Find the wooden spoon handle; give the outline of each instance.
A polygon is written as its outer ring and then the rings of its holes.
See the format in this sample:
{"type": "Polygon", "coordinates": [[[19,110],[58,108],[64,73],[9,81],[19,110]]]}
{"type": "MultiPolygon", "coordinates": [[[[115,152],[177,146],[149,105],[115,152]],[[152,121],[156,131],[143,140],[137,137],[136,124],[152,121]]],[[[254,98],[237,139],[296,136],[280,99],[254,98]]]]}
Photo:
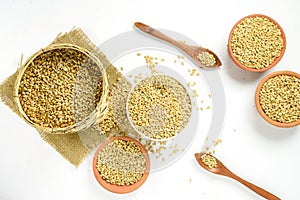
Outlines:
{"type": "Polygon", "coordinates": [[[148,34],[165,41],[181,49],[187,53],[188,54],[192,56],[194,51],[193,50],[192,48],[171,38],[167,36],[159,31],[147,25],[140,22],[135,22],[135,26],[142,31],[148,34]]]}
{"type": "Polygon", "coordinates": [[[279,198],[267,191],[247,181],[234,174],[231,172],[230,176],[228,176],[236,180],[250,189],[261,196],[267,199],[268,200],[280,200],[280,198],[279,198]]]}

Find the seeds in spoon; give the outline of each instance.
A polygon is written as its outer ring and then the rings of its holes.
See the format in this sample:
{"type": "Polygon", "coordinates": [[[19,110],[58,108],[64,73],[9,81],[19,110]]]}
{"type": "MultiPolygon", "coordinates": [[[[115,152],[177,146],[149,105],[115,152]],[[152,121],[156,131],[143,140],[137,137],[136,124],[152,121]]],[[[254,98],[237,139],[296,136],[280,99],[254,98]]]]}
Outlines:
{"type": "Polygon", "coordinates": [[[217,162],[216,158],[208,154],[205,154],[201,156],[201,160],[207,167],[211,169],[212,168],[216,168],[217,166],[217,162]]]}
{"type": "Polygon", "coordinates": [[[197,57],[200,62],[204,65],[208,67],[209,67],[213,66],[216,62],[215,58],[211,53],[207,52],[202,52],[198,53],[197,57]]]}

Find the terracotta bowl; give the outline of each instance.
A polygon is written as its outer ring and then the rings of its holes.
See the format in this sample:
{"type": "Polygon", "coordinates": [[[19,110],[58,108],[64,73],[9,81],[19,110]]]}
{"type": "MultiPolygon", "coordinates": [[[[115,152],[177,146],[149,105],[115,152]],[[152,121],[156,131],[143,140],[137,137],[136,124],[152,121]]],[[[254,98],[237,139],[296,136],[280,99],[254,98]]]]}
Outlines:
{"type": "Polygon", "coordinates": [[[279,72],[274,72],[270,74],[263,78],[257,87],[255,95],[255,101],[256,107],[260,115],[269,123],[275,126],[284,128],[288,128],[296,126],[300,124],[300,119],[297,120],[297,121],[289,123],[283,123],[275,121],[269,118],[264,112],[262,108],[261,108],[259,95],[263,85],[269,79],[279,75],[289,75],[294,76],[300,79],[300,74],[290,71],[277,71],[279,72]]]}
{"type": "Polygon", "coordinates": [[[236,65],[241,68],[248,71],[255,72],[263,72],[272,68],[273,67],[280,61],[284,54],[286,47],[286,38],[283,30],[279,24],[273,19],[267,16],[260,14],[251,14],[253,15],[249,15],[239,20],[233,27],[230,33],[228,41],[228,51],[231,58],[236,65]],[[277,25],[277,26],[281,31],[281,33],[283,41],[283,48],[282,48],[280,56],[273,61],[270,65],[264,68],[260,69],[255,69],[245,66],[234,56],[231,44],[231,40],[233,36],[233,32],[237,26],[238,25],[245,19],[250,17],[263,17],[268,19],[272,22],[277,25]]]}
{"type": "Polygon", "coordinates": [[[132,192],[139,188],[146,180],[149,174],[150,168],[150,161],[148,153],[142,144],[140,143],[136,140],[132,138],[123,136],[117,136],[109,139],[98,147],[94,156],[93,161],[93,170],[95,177],[100,185],[104,187],[107,190],[114,193],[123,194],[132,192]],[[111,184],[102,179],[96,166],[98,158],[97,157],[99,152],[109,143],[117,139],[118,139],[126,141],[131,141],[135,143],[141,150],[146,160],[146,169],[142,177],[139,181],[134,184],[127,186],[120,186],[111,184]]]}

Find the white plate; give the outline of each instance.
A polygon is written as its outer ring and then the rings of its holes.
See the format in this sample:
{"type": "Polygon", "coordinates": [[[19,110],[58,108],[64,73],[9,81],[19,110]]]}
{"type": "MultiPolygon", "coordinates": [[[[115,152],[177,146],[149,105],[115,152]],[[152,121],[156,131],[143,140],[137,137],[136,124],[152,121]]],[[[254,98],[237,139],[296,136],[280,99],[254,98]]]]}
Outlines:
{"type": "MultiPolygon", "coordinates": [[[[156,70],[177,79],[187,90],[191,98],[192,104],[192,112],[190,120],[186,127],[178,134],[174,140],[167,144],[167,148],[159,156],[155,153],[150,153],[151,172],[157,171],[169,166],[179,159],[186,152],[193,142],[198,133],[203,133],[202,142],[207,135],[201,131],[203,126],[210,124],[209,133],[220,135],[225,113],[225,107],[220,100],[225,98],[223,87],[219,74],[215,69],[209,71],[197,69],[191,61],[186,58],[180,58],[183,54],[172,47],[162,42],[144,35],[137,31],[132,31],[123,33],[112,38],[103,43],[99,47],[109,59],[112,64],[120,70],[122,68],[122,72],[132,85],[136,85],[135,76],[141,75],[144,77],[152,73],[147,67],[144,57],[146,55],[156,57],[159,64],[156,66],[156,70]],[[192,69],[196,69],[200,76],[190,76],[192,69]],[[189,82],[197,84],[191,88],[187,86],[189,82]],[[193,90],[196,90],[199,96],[195,98],[193,90]],[[201,107],[206,111],[202,112],[198,109],[201,107]],[[177,153],[173,153],[175,147],[177,153]],[[209,93],[213,97],[209,98],[209,93]],[[211,110],[206,108],[211,106],[211,110]]],[[[189,39],[175,32],[163,30],[162,31],[174,38],[188,42],[190,44],[194,43],[189,39]]],[[[202,146],[199,143],[199,152],[202,146]]],[[[218,137],[213,135],[213,138],[218,137]]]]}

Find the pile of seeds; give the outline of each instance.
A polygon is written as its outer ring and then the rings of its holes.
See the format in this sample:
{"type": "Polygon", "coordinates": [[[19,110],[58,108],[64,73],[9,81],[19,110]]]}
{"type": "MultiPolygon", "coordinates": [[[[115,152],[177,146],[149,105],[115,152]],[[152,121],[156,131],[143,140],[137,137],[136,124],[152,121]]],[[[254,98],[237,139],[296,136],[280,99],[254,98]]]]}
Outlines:
{"type": "Polygon", "coordinates": [[[211,53],[204,51],[205,52],[200,52],[197,56],[198,60],[204,65],[208,67],[210,67],[214,65],[215,63],[216,65],[216,61],[215,58],[211,53]]]}
{"type": "Polygon", "coordinates": [[[240,63],[249,68],[258,69],[262,69],[267,67],[277,59],[281,54],[284,44],[283,37],[281,31],[278,26],[265,17],[255,16],[257,17],[248,17],[240,22],[233,31],[232,36],[230,43],[232,50],[234,56],[240,63]]]}
{"type": "Polygon", "coordinates": [[[97,164],[97,168],[101,177],[107,182],[114,185],[122,186],[127,185],[131,185],[139,181],[142,177],[145,172],[146,168],[146,160],[141,150],[135,143],[131,141],[127,141],[119,139],[116,139],[109,143],[99,152],[98,157],[97,164]]]}
{"type": "Polygon", "coordinates": [[[209,168],[216,168],[217,166],[217,162],[216,158],[212,156],[209,154],[205,154],[201,156],[201,161],[209,168]]]}
{"type": "Polygon", "coordinates": [[[259,99],[261,107],[266,115],[271,119],[278,122],[285,123],[289,123],[294,122],[300,119],[300,79],[294,76],[286,75],[278,75],[266,81],[263,85],[259,95],[259,99]]]}
{"type": "Polygon", "coordinates": [[[73,125],[89,116],[96,106],[100,99],[102,91],[102,75],[101,70],[97,64],[85,54],[77,50],[69,48],[62,48],[44,52],[37,56],[29,65],[22,76],[18,90],[18,97],[23,110],[31,121],[40,126],[50,128],[64,128],[73,125]]]}
{"type": "Polygon", "coordinates": [[[128,103],[128,114],[133,124],[139,132],[151,138],[162,140],[174,137],[180,130],[184,128],[188,121],[191,114],[191,101],[185,88],[175,79],[165,75],[155,75],[142,80],[134,89],[129,98],[128,103]]]}

